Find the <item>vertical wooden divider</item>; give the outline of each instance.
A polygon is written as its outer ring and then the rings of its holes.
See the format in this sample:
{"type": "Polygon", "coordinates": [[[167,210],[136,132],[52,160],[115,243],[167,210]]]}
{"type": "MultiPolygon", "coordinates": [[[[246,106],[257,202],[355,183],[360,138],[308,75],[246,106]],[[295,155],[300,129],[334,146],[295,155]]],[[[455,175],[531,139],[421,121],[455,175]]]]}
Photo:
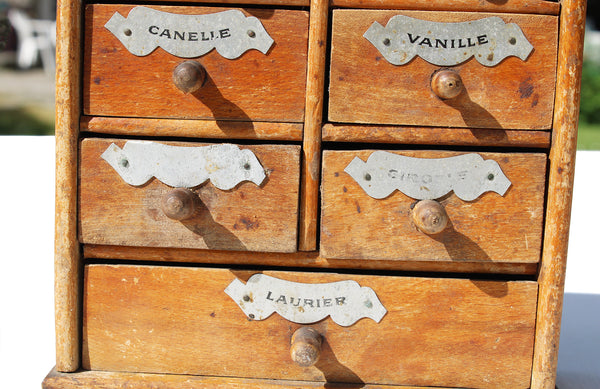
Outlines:
{"type": "Polygon", "coordinates": [[[78,142],[80,107],[80,58],[82,5],[81,1],[59,0],[57,5],[56,96],[56,127],[55,131],[56,145],[55,253],[55,315],[56,337],[56,370],[62,372],[71,372],[78,369],[80,361],[80,294],[79,290],[81,274],[80,249],[77,237],[77,180],[78,142]]]}
{"type": "Polygon", "coordinates": [[[555,389],[555,384],[566,265],[570,219],[577,139],[583,42],[585,26],[586,4],[585,0],[563,0],[560,21],[557,78],[552,146],[550,154],[549,181],[545,234],[543,246],[543,253],[538,281],[539,285],[537,321],[531,388],[539,389],[555,389]]]}
{"type": "Polygon", "coordinates": [[[317,238],[319,195],[321,140],[321,131],[324,93],[325,63],[327,43],[328,0],[311,0],[310,7],[310,14],[306,95],[303,146],[302,174],[300,200],[299,251],[311,251],[316,249],[317,238]]]}

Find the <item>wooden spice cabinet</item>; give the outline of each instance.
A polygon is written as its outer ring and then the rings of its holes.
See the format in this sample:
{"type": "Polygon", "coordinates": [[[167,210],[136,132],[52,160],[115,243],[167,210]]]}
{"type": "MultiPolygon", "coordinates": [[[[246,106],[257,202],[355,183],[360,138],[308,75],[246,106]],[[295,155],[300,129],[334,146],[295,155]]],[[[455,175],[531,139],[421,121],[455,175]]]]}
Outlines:
{"type": "MultiPolygon", "coordinates": [[[[56,207],[55,277],[57,362],[43,383],[43,388],[192,387],[228,388],[419,387],[522,388],[554,388],[555,383],[575,155],[586,1],[509,0],[505,1],[449,0],[250,0],[150,5],[97,3],[63,0],[58,2],[57,34],[56,207]],[[437,199],[449,222],[442,232],[427,234],[417,227],[418,200],[397,190],[383,199],[371,198],[345,170],[356,156],[363,161],[383,150],[389,155],[425,159],[454,157],[472,153],[496,162],[512,184],[504,194],[488,192],[466,202],[454,192],[437,199]],[[100,156],[111,147],[123,148],[131,140],[148,140],[176,147],[197,147],[230,143],[253,152],[267,172],[263,183],[242,182],[232,190],[219,190],[210,182],[191,188],[192,213],[180,221],[167,217],[161,200],[174,189],[156,179],[137,187],[126,183],[100,156]],[[384,26],[396,14],[434,23],[460,23],[495,17],[519,27],[534,49],[526,58],[509,57],[494,66],[484,66],[474,58],[449,66],[434,65],[420,57],[394,66],[362,35],[375,21],[384,26]],[[266,53],[251,49],[236,59],[227,59],[215,51],[187,59],[158,48],[145,56],[134,55],[103,26],[117,12],[123,16],[140,6],[181,15],[205,15],[233,9],[258,19],[275,43],[266,53]],[[386,311],[378,323],[375,313],[345,326],[328,317],[305,324],[286,319],[280,311],[257,319],[225,292],[229,284],[259,283],[257,276],[302,285],[354,282],[374,292],[386,311]],[[182,93],[172,79],[173,68],[190,59],[203,65],[205,80],[198,92],[182,93]],[[457,96],[440,99],[435,79],[457,76],[463,86],[457,96]],[[300,352],[308,352],[309,366],[301,366],[300,352]]],[[[309,309],[344,304],[345,296],[325,295],[295,300],[309,309]]],[[[297,289],[267,299],[293,304],[297,289]]],[[[372,313],[372,299],[363,303],[372,313]]]]}

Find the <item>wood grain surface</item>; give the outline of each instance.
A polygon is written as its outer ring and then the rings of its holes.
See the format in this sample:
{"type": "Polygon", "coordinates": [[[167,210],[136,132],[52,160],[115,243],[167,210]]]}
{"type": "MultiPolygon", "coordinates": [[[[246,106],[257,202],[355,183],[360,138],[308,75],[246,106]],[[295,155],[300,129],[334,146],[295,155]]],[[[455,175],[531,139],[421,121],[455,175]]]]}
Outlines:
{"type": "Polygon", "coordinates": [[[300,141],[303,137],[303,123],[250,122],[234,121],[218,121],[174,119],[127,118],[115,117],[98,117],[82,116],[80,123],[80,131],[125,136],[145,136],[168,137],[189,137],[223,139],[237,139],[286,140],[300,141]]]}
{"type": "MultiPolygon", "coordinates": [[[[216,3],[221,4],[242,4],[267,6],[286,7],[294,6],[299,7],[305,7],[309,5],[310,0],[218,0],[218,2],[211,0],[165,0],[161,2],[164,3],[209,3],[213,5],[216,3]]],[[[517,1],[524,1],[522,0],[516,0],[517,1]]],[[[516,1],[512,0],[510,1],[512,2],[516,1]]],[[[526,2],[531,0],[525,0],[526,2]]],[[[539,0],[532,0],[535,1],[539,0]]]]}
{"type": "Polygon", "coordinates": [[[468,128],[413,127],[401,126],[355,125],[326,123],[323,127],[322,133],[323,141],[410,144],[428,145],[469,146],[519,147],[534,148],[549,148],[551,141],[551,133],[547,131],[529,131],[468,128]]]}
{"type": "Polygon", "coordinates": [[[535,15],[402,11],[336,10],[333,13],[331,68],[329,91],[329,120],[333,122],[413,125],[516,129],[551,129],[556,75],[557,31],[557,16],[535,15]],[[481,19],[485,17],[499,16],[507,23],[517,23],[534,49],[526,61],[510,56],[494,67],[483,66],[473,58],[462,64],[452,67],[461,76],[465,89],[462,94],[452,100],[441,100],[431,92],[430,79],[433,73],[441,67],[430,64],[418,57],[405,65],[397,66],[390,64],[362,34],[376,21],[385,26],[391,17],[400,14],[420,19],[441,22],[455,22],[481,19]]]}
{"type": "Polygon", "coordinates": [[[386,9],[421,10],[441,11],[482,12],[528,13],[539,14],[558,15],[561,6],[556,2],[552,0],[503,0],[497,1],[491,0],[483,1],[461,0],[438,0],[434,1],[426,0],[332,0],[331,5],[336,7],[386,9]]]}
{"type": "Polygon", "coordinates": [[[224,290],[236,278],[245,281],[256,272],[180,267],[124,266],[86,265],[84,293],[83,366],[87,369],[99,370],[250,377],[268,377],[276,379],[427,386],[529,388],[537,291],[536,282],[473,281],[462,279],[407,278],[315,273],[269,272],[265,274],[295,282],[318,283],[351,279],[374,290],[387,311],[380,324],[365,318],[349,327],[342,327],[327,319],[312,325],[324,338],[320,362],[310,368],[300,368],[289,359],[290,337],[299,326],[274,314],[264,321],[250,321],[224,290]]]}
{"type": "MultiPolygon", "coordinates": [[[[449,217],[449,223],[444,231],[436,235],[427,235],[418,231],[411,220],[411,208],[417,201],[397,191],[384,199],[375,199],[369,196],[344,169],[356,156],[365,162],[374,150],[348,151],[326,151],[324,153],[323,170],[321,232],[321,255],[331,258],[444,261],[453,262],[469,261],[519,263],[537,263],[540,259],[545,187],[545,170],[547,158],[545,154],[491,153],[478,153],[485,159],[495,160],[512,184],[504,196],[491,192],[485,193],[473,201],[464,201],[452,193],[440,199],[449,217]]],[[[465,153],[434,151],[403,151],[396,154],[421,158],[441,158],[465,153]]]]}
{"type": "MultiPolygon", "coordinates": [[[[134,6],[124,5],[95,5],[86,6],[86,35],[92,38],[85,40],[83,80],[83,113],[87,115],[159,118],[187,118],[217,120],[302,122],[304,117],[308,29],[308,11],[243,9],[246,16],[257,16],[275,42],[266,55],[256,50],[250,50],[234,61],[224,58],[214,50],[197,59],[208,73],[205,85],[195,93],[185,94],[177,89],[172,81],[172,72],[177,65],[186,60],[174,56],[159,48],[147,56],[138,57],[130,53],[104,26],[116,11],[125,17],[134,6]]],[[[231,8],[199,7],[152,7],[167,12],[186,14],[204,14],[220,12],[231,8]]]]}
{"type": "MultiPolygon", "coordinates": [[[[79,193],[80,237],[82,243],[108,244],[134,246],[205,248],[218,250],[296,252],[297,238],[299,175],[299,146],[261,145],[239,147],[252,150],[268,173],[266,179],[260,187],[250,182],[244,182],[228,192],[218,189],[209,182],[194,189],[202,202],[196,215],[191,219],[180,221],[168,219],[160,209],[161,197],[173,189],[155,179],[137,188],[128,184],[100,156],[112,142],[122,148],[126,141],[111,139],[84,139],[81,144],[81,160],[79,193]]],[[[168,143],[183,146],[202,146],[206,144],[184,143],[168,143]]]]}

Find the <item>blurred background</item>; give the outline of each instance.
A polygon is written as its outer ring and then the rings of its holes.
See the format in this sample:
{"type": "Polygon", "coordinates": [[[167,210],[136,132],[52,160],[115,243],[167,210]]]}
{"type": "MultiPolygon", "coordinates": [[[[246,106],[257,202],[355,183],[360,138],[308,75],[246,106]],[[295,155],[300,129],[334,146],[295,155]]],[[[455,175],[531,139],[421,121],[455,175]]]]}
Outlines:
{"type": "MultiPolygon", "coordinates": [[[[52,135],[54,131],[54,65],[56,0],[0,0],[0,135],[52,135]]],[[[600,150],[600,30],[600,1],[588,1],[588,12],[585,48],[585,57],[582,80],[580,125],[578,150],[600,150]]]]}
{"type": "MultiPolygon", "coordinates": [[[[54,65],[56,0],[0,0],[0,135],[52,135],[54,131],[54,65]]],[[[600,30],[600,1],[594,0],[588,3],[588,13],[581,97],[581,109],[578,150],[600,150],[600,30]]]]}
{"type": "Polygon", "coordinates": [[[54,131],[54,98],[55,48],[56,36],[55,32],[56,0],[0,0],[0,135],[52,135],[54,131]]]}

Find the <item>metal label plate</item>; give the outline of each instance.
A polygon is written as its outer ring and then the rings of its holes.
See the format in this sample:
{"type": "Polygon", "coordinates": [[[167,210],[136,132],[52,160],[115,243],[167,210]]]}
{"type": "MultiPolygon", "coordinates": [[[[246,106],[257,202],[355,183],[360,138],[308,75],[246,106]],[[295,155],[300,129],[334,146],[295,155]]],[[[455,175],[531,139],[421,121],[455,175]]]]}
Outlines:
{"type": "Polygon", "coordinates": [[[131,185],[139,186],[144,184],[154,177],[167,185],[174,187],[193,188],[209,180],[216,187],[222,190],[228,190],[233,188],[243,181],[250,181],[260,186],[266,177],[265,171],[257,158],[252,151],[247,149],[241,150],[237,145],[227,144],[222,144],[198,147],[184,147],[167,145],[148,141],[127,141],[122,150],[113,142],[101,156],[121,177],[124,181],[131,185]]]}
{"type": "Polygon", "coordinates": [[[233,59],[237,58],[250,49],[257,49],[265,55],[274,42],[268,34],[258,18],[254,17],[246,17],[240,10],[229,10],[213,14],[199,15],[188,15],[168,13],[145,7],[137,6],[131,10],[126,18],[117,12],[110,19],[105,26],[127,49],[131,53],[137,56],[146,56],[160,46],[170,54],[183,58],[190,58],[202,56],[215,48],[220,55],[228,59],[233,59]]]}
{"type": "Polygon", "coordinates": [[[484,66],[495,66],[508,56],[517,56],[522,60],[526,60],[533,48],[518,25],[513,23],[506,24],[500,17],[491,17],[473,21],[450,23],[433,22],[417,19],[402,15],[396,15],[390,19],[385,28],[377,22],[373,23],[363,36],[374,45],[387,61],[395,65],[402,65],[407,63],[417,56],[432,64],[440,66],[451,66],[460,64],[473,57],[484,66]]]}
{"type": "Polygon", "coordinates": [[[387,197],[397,190],[412,198],[419,200],[437,199],[452,191],[461,199],[465,201],[473,201],[485,192],[491,191],[503,196],[512,183],[505,175],[496,161],[492,160],[485,160],[478,154],[473,153],[445,158],[430,159],[409,157],[383,151],[376,151],[371,154],[366,163],[356,156],[344,170],[355,180],[368,195],[376,199],[382,199],[387,197]]]}
{"type": "Polygon", "coordinates": [[[361,287],[357,282],[350,280],[329,283],[313,284],[300,283],[283,280],[262,274],[254,274],[245,284],[236,278],[224,291],[231,297],[250,320],[265,320],[275,312],[293,323],[306,324],[317,322],[329,316],[337,324],[343,326],[349,326],[362,318],[370,318],[378,324],[387,312],[372,289],[368,287],[361,287]]]}

